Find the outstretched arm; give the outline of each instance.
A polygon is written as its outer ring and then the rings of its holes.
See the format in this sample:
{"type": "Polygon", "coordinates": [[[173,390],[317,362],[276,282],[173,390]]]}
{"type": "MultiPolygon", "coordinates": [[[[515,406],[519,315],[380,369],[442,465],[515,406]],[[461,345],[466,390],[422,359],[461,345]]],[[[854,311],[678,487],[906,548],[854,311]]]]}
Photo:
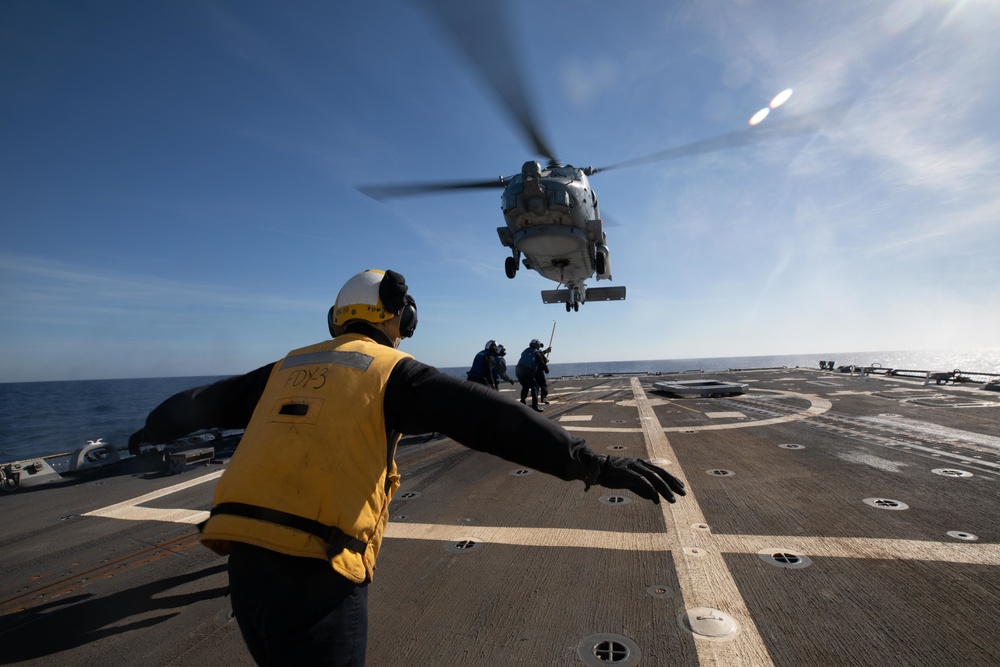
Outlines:
{"type": "Polygon", "coordinates": [[[662,497],[673,503],[676,495],[685,495],[683,483],[659,467],[640,459],[604,456],[591,451],[581,439],[522,405],[476,384],[462,382],[440,373],[434,368],[408,358],[396,365],[388,381],[384,404],[387,424],[391,429],[410,434],[441,432],[467,447],[495,455],[566,480],[583,480],[588,486],[597,484],[610,488],[628,489],[658,504],[662,497]]]}
{"type": "Polygon", "coordinates": [[[144,427],[132,435],[129,440],[129,451],[136,455],[142,443],[163,443],[170,442],[200,429],[217,428],[245,428],[264,389],[274,364],[272,363],[246,374],[229,378],[207,385],[197,387],[175,394],[153,409],[147,417],[144,427]]]}

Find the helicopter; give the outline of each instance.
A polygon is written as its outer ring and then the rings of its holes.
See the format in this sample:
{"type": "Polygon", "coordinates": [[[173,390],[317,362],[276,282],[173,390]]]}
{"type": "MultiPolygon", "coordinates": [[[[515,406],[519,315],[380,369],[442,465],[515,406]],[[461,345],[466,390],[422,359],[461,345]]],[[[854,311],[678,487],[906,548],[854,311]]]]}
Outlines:
{"type": "Polygon", "coordinates": [[[566,312],[575,311],[586,301],[614,301],[626,299],[626,287],[587,287],[587,281],[595,276],[597,281],[612,279],[610,252],[596,193],[590,186],[589,177],[608,170],[688,156],[804,134],[811,134],[841,119],[852,103],[841,103],[770,123],[767,127],[751,127],[602,167],[564,165],[543,138],[520,76],[516,72],[514,52],[505,33],[503,17],[497,14],[499,3],[472,3],[462,0],[414,0],[429,12],[494,92],[537,155],[548,159],[544,167],[536,160],[527,160],[516,174],[481,180],[357,186],[359,191],[377,200],[455,190],[502,189],[501,205],[505,226],[496,228],[500,243],[511,252],[504,262],[505,276],[514,280],[521,266],[557,283],[558,288],[540,291],[544,304],[565,304],[566,312]]]}
{"type": "Polygon", "coordinates": [[[581,304],[587,301],[625,300],[625,286],[588,288],[585,281],[596,275],[597,280],[612,279],[610,255],[596,196],[587,177],[596,171],[592,168],[577,168],[551,159],[544,169],[535,159],[525,162],[519,173],[485,182],[440,184],[373,186],[359,188],[376,200],[442,190],[488,187],[503,188],[501,204],[506,226],[496,228],[501,244],[512,252],[503,264],[507,278],[514,279],[521,265],[559,284],[560,288],[541,291],[543,303],[564,303],[567,312],[578,311],[581,304]]]}

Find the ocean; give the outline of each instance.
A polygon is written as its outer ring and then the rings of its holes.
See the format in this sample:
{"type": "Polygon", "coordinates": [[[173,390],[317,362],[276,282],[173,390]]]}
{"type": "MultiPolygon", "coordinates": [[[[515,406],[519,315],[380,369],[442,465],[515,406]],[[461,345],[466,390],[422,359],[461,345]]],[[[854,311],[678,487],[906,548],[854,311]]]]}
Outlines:
{"type": "MultiPolygon", "coordinates": [[[[96,439],[124,448],[131,433],[141,428],[148,413],[166,398],[182,390],[216,381],[222,376],[14,383],[0,383],[0,463],[74,450],[96,439]]],[[[550,377],[611,373],[672,372],[699,370],[708,372],[739,368],[805,367],[818,368],[819,360],[832,361],[838,365],[880,366],[912,370],[950,371],[960,369],[967,372],[1000,374],[1000,348],[955,351],[825,353],[802,355],[576,363],[550,363],[550,377]]],[[[440,368],[444,373],[464,380],[468,367],[440,368]]]]}

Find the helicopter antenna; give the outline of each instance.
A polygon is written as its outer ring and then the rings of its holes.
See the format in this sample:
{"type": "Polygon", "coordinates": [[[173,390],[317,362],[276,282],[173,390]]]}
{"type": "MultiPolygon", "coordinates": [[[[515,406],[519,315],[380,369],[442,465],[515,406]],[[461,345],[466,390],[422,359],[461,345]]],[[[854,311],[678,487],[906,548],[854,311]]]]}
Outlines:
{"type": "Polygon", "coordinates": [[[560,166],[560,162],[542,136],[517,66],[517,61],[508,36],[506,17],[503,11],[505,4],[501,2],[475,2],[467,0],[415,0],[432,15],[456,47],[461,51],[490,87],[525,134],[536,154],[548,158],[550,166],[560,166]]]}

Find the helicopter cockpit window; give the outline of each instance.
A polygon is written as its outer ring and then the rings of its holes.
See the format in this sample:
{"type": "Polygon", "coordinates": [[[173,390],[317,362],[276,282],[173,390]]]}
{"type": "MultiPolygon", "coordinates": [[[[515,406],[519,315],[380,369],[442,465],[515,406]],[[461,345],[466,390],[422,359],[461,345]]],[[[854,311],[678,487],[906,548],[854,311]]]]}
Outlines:
{"type": "Polygon", "coordinates": [[[549,191],[550,205],[558,206],[571,207],[571,203],[572,201],[569,192],[565,190],[554,189],[549,191]]]}

